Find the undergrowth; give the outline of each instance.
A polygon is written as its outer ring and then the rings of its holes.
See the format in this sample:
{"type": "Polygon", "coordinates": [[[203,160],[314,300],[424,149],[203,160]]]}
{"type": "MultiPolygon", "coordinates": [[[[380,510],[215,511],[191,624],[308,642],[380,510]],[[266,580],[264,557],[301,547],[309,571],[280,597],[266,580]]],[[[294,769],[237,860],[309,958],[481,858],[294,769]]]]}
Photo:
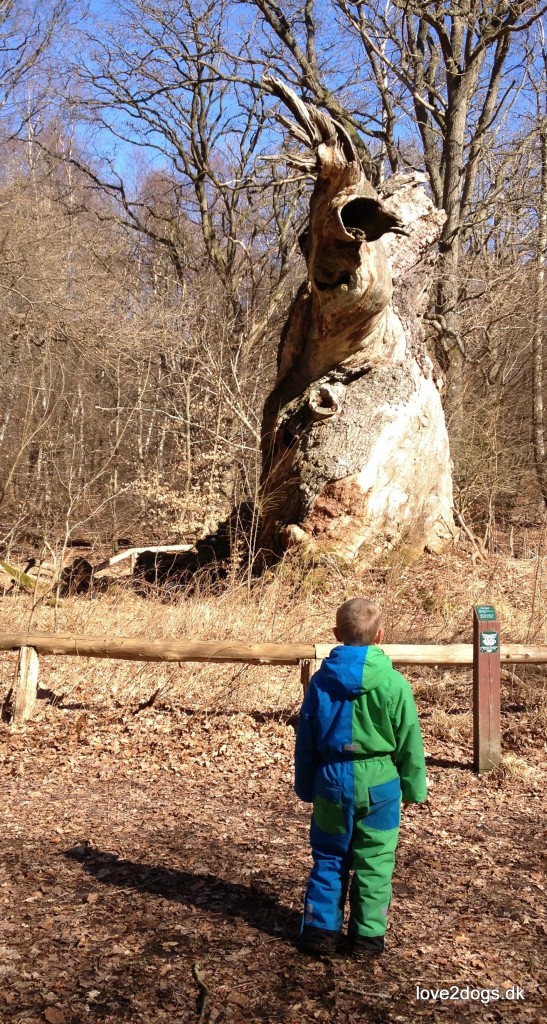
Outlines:
{"type": "MultiPolygon", "coordinates": [[[[197,588],[175,591],[149,590],[147,597],[139,593],[130,577],[120,575],[90,594],[63,599],[56,608],[32,604],[32,597],[11,592],[0,601],[0,633],[27,629],[80,635],[232,641],[333,643],[332,628],[336,606],[349,597],[362,593],[382,607],[388,643],[471,643],[472,604],[493,602],[502,621],[502,641],[547,644],[547,610],[540,596],[545,587],[547,559],[521,560],[495,556],[477,566],[459,551],[441,558],[425,556],[419,564],[368,570],[330,565],[305,565],[291,557],[257,580],[234,577],[221,589],[203,581],[197,588]]],[[[301,695],[297,666],[254,666],[243,664],[147,663],[66,657],[41,657],[40,684],[50,699],[59,704],[78,702],[136,707],[147,701],[167,706],[171,702],[198,710],[295,710],[301,695]]],[[[409,670],[419,703],[436,711],[431,728],[466,738],[470,729],[470,671],[422,668],[409,670]]],[[[506,706],[529,708],[538,729],[545,724],[545,668],[519,666],[504,671],[503,690],[506,706]]],[[[0,652],[0,686],[5,695],[13,678],[15,655],[0,652]]]]}

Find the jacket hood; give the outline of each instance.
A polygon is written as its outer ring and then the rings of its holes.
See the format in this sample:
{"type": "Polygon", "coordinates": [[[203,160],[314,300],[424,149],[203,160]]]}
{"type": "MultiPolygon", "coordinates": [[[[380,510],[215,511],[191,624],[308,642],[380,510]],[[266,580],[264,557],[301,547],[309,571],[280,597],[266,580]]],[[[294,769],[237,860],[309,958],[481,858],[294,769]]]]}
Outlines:
{"type": "Polygon", "coordinates": [[[376,688],[386,680],[386,674],[392,667],[390,660],[379,647],[373,646],[358,647],[342,645],[334,648],[323,662],[319,671],[322,685],[333,697],[344,699],[353,699],[376,688]]]}

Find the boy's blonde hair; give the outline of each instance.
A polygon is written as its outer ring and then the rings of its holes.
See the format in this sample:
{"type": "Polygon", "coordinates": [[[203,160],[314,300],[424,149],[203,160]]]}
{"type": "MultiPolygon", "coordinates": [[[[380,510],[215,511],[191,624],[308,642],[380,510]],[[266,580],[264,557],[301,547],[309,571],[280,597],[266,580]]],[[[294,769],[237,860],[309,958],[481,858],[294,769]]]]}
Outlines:
{"type": "Polygon", "coordinates": [[[340,640],[345,644],[353,646],[366,646],[373,643],[381,624],[381,612],[372,602],[365,598],[354,598],[344,602],[336,611],[336,625],[340,640]]]}

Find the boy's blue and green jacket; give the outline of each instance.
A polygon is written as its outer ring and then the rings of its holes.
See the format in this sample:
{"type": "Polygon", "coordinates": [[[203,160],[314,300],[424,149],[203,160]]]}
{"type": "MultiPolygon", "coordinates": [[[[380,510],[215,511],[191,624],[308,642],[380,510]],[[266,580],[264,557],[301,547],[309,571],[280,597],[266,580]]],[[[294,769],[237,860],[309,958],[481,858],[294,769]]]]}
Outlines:
{"type": "Polygon", "coordinates": [[[326,769],[331,782],[338,782],[353,805],[361,803],[357,790],[361,773],[355,770],[362,760],[391,757],[400,778],[402,801],[422,803],[427,797],[424,753],[420,727],[411,687],[407,680],[393,668],[391,661],[377,646],[358,647],[343,645],[334,648],[313,676],[303,702],[298,724],[295,752],[295,792],[302,801],[313,802],[319,780],[316,776],[321,768],[326,769]]]}

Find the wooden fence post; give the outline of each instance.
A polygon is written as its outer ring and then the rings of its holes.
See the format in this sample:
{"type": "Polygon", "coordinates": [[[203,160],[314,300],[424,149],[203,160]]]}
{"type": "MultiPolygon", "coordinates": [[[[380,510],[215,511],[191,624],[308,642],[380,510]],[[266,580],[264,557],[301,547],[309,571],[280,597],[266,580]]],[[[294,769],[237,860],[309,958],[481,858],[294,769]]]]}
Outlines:
{"type": "Polygon", "coordinates": [[[488,771],[496,767],[501,761],[500,690],[500,624],[494,607],[490,605],[479,605],[474,607],[473,624],[473,733],[474,767],[479,774],[488,771]]]}
{"type": "Polygon", "coordinates": [[[34,709],[37,693],[39,665],[39,660],[36,648],[24,646],[20,648],[13,694],[13,708],[11,720],[11,725],[15,727],[20,725],[30,718],[34,709]]]}
{"type": "Polygon", "coordinates": [[[300,659],[301,682],[304,696],[305,696],[308,687],[312,676],[319,668],[321,664],[321,659],[300,659]]]}

